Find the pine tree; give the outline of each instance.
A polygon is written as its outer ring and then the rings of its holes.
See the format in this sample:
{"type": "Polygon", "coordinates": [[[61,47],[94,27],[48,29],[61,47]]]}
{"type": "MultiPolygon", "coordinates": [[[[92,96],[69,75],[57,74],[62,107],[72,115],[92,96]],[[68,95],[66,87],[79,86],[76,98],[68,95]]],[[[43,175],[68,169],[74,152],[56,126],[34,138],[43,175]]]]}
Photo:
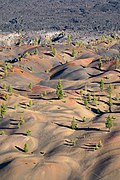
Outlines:
{"type": "Polygon", "coordinates": [[[86,122],[86,117],[85,116],[82,118],[83,122],[86,122]]]}
{"type": "Polygon", "coordinates": [[[8,69],[6,64],[5,63],[4,68],[5,78],[8,74],[8,69]]]}
{"type": "Polygon", "coordinates": [[[1,117],[3,118],[3,117],[6,113],[6,105],[3,103],[0,108],[1,117]]]}
{"type": "Polygon", "coordinates": [[[111,84],[110,83],[107,89],[109,95],[111,96],[112,92],[113,92],[113,88],[111,84]]]}
{"type": "Polygon", "coordinates": [[[7,90],[6,89],[6,84],[4,82],[3,87],[3,89],[7,90]]]}
{"type": "Polygon", "coordinates": [[[106,40],[104,35],[103,37],[102,35],[101,41],[104,42],[106,40]]]}
{"type": "Polygon", "coordinates": [[[17,105],[17,104],[14,104],[14,108],[16,111],[17,105]]]}
{"type": "Polygon", "coordinates": [[[29,100],[29,106],[31,107],[33,103],[32,104],[32,100],[33,99],[29,100]]]}
{"type": "Polygon", "coordinates": [[[20,129],[21,123],[19,121],[18,123],[17,126],[18,124],[18,129],[20,129]]]}
{"type": "Polygon", "coordinates": [[[27,154],[28,150],[28,144],[25,144],[24,147],[24,152],[26,152],[27,154]]]}
{"type": "Polygon", "coordinates": [[[13,91],[12,85],[9,85],[8,87],[8,91],[10,94],[11,96],[13,91]]]}
{"type": "Polygon", "coordinates": [[[91,93],[88,93],[88,101],[91,102],[92,98],[91,93]]]}
{"type": "Polygon", "coordinates": [[[36,36],[34,40],[34,45],[38,45],[38,38],[36,36]]]}
{"type": "Polygon", "coordinates": [[[59,99],[63,99],[64,95],[64,93],[62,87],[61,81],[59,80],[57,85],[56,88],[56,94],[58,98],[59,99]]]}
{"type": "Polygon", "coordinates": [[[113,37],[116,41],[117,37],[116,32],[113,32],[113,37]]]}
{"type": "Polygon", "coordinates": [[[38,48],[35,48],[35,50],[34,54],[37,55],[38,55],[38,48]]]}
{"type": "Polygon", "coordinates": [[[71,128],[75,130],[77,127],[77,123],[74,117],[73,118],[71,122],[71,128]]]}
{"type": "Polygon", "coordinates": [[[106,124],[105,122],[106,128],[110,129],[109,130],[109,133],[113,125],[113,117],[110,116],[110,114],[107,118],[106,124]]]}
{"type": "Polygon", "coordinates": [[[84,102],[85,106],[87,107],[88,106],[88,102],[87,97],[85,97],[84,102]]]}
{"type": "Polygon", "coordinates": [[[32,89],[32,83],[30,81],[28,88],[29,86],[29,89],[32,89]]]}
{"type": "Polygon", "coordinates": [[[103,147],[103,144],[101,140],[98,142],[98,147],[103,147]]]}
{"type": "Polygon", "coordinates": [[[10,95],[6,94],[4,96],[5,100],[8,100],[9,96],[10,95]]]}
{"type": "Polygon", "coordinates": [[[71,41],[71,37],[70,34],[68,34],[67,38],[67,42],[70,46],[71,41]]]}
{"type": "Polygon", "coordinates": [[[116,58],[115,61],[115,69],[118,69],[119,67],[120,59],[118,58],[116,58]]]}
{"type": "Polygon", "coordinates": [[[24,116],[20,116],[20,124],[22,124],[22,126],[25,122],[24,118],[22,117],[24,116]]]}
{"type": "Polygon", "coordinates": [[[78,54],[77,53],[75,49],[72,49],[72,57],[74,57],[78,54]]]}
{"type": "Polygon", "coordinates": [[[100,88],[102,92],[104,89],[104,80],[102,78],[100,82],[100,88]]]}
{"type": "Polygon", "coordinates": [[[50,47],[52,52],[53,58],[56,54],[56,47],[55,49],[52,45],[50,47]]]}

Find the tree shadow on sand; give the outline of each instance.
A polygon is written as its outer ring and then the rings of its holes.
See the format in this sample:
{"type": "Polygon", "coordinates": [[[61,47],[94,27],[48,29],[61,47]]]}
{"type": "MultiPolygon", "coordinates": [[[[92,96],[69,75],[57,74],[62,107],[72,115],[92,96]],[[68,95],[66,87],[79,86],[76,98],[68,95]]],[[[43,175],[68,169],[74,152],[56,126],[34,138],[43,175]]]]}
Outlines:
{"type": "Polygon", "coordinates": [[[53,57],[55,57],[51,54],[53,53],[48,52],[50,53],[44,53],[44,55],[45,55],[53,57]]]}
{"type": "Polygon", "coordinates": [[[15,146],[16,149],[22,152],[25,152],[23,149],[17,146],[15,146]]]}
{"type": "Polygon", "coordinates": [[[10,164],[12,161],[10,160],[11,161],[7,161],[0,164],[0,170],[1,170],[10,164]]]}
{"type": "Polygon", "coordinates": [[[40,97],[40,95],[29,95],[29,98],[32,99],[47,100],[60,100],[56,97],[47,98],[45,97],[40,97]]]}
{"type": "Polygon", "coordinates": [[[71,57],[73,57],[71,53],[63,51],[65,52],[62,52],[70,56],[71,57]]]}
{"type": "Polygon", "coordinates": [[[12,88],[17,91],[27,92],[27,90],[26,89],[18,88],[12,88]]]}
{"type": "Polygon", "coordinates": [[[84,145],[79,148],[81,148],[88,151],[94,151],[96,147],[96,144],[90,143],[88,144],[84,144],[84,145]]]}
{"type": "MultiPolygon", "coordinates": [[[[80,130],[87,131],[103,131],[98,128],[86,127],[88,128],[79,128],[79,127],[75,129],[76,131],[80,130]]],[[[61,127],[63,127],[67,128],[72,129],[71,126],[61,124],[57,123],[53,123],[61,127]]]]}

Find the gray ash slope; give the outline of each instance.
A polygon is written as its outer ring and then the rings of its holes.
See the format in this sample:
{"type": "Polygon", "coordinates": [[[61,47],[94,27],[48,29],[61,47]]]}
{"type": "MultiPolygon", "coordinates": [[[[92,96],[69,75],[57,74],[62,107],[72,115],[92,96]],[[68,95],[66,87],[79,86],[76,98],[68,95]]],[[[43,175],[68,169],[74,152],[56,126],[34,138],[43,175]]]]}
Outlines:
{"type": "Polygon", "coordinates": [[[39,0],[0,0],[0,30],[6,32],[13,31],[19,28],[19,17],[22,15],[24,30],[31,31],[48,30],[64,30],[80,32],[82,31],[100,33],[119,31],[120,27],[120,0],[100,0],[102,1],[96,0],[39,0]]]}

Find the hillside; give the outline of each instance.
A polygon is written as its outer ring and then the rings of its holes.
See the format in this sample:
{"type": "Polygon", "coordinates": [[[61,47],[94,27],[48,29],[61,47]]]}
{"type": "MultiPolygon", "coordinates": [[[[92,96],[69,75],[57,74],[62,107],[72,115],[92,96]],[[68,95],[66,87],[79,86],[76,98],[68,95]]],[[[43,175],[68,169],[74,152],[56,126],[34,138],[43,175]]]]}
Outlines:
{"type": "Polygon", "coordinates": [[[36,43],[33,45],[27,45],[21,42],[20,44],[12,46],[0,46],[0,106],[1,110],[0,125],[0,179],[3,180],[40,180],[99,180],[97,179],[106,180],[120,179],[120,102],[120,38],[115,33],[113,37],[106,37],[84,44],[84,42],[78,42],[74,44],[69,41],[62,44],[51,42],[41,46],[36,43]],[[56,93],[56,87],[60,79],[64,93],[64,97],[60,100],[56,93]],[[110,127],[105,123],[110,120],[110,127]]]}

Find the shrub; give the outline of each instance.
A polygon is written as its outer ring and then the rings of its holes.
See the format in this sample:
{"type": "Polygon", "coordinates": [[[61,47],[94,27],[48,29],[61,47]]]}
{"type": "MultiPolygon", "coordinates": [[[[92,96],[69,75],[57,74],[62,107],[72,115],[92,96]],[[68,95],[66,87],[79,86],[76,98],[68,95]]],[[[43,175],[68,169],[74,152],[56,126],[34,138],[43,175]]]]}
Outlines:
{"type": "Polygon", "coordinates": [[[31,130],[27,130],[26,133],[27,136],[31,136],[31,132],[33,132],[31,130]]]}
{"type": "Polygon", "coordinates": [[[82,118],[83,122],[86,122],[86,117],[85,116],[82,118]]]}
{"type": "Polygon", "coordinates": [[[0,135],[4,135],[5,133],[5,131],[0,131],[0,135]]]}
{"type": "Polygon", "coordinates": [[[29,52],[27,51],[26,51],[23,56],[24,57],[25,57],[29,56],[29,52]]]}
{"type": "Polygon", "coordinates": [[[96,150],[100,149],[99,148],[97,143],[95,149],[96,150]]]}
{"type": "Polygon", "coordinates": [[[98,142],[98,147],[103,147],[103,144],[101,140],[98,142]]]}

